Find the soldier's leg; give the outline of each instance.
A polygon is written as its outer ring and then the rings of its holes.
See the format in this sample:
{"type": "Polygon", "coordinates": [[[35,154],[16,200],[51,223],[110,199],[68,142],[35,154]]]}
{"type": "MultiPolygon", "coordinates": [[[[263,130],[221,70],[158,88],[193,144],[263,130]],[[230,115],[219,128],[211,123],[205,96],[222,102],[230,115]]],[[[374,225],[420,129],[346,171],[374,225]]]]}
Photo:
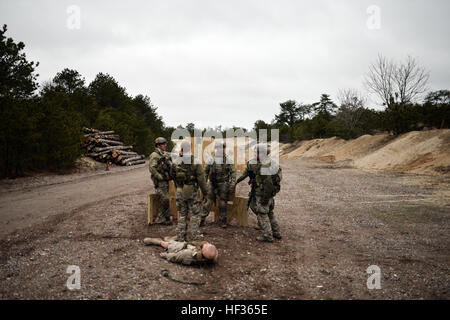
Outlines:
{"type": "Polygon", "coordinates": [[[177,192],[176,199],[178,214],[179,214],[177,228],[177,241],[186,241],[187,225],[187,218],[188,208],[186,202],[182,197],[181,192],[177,192]]]}
{"type": "Polygon", "coordinates": [[[272,232],[273,237],[277,239],[281,239],[282,238],[280,228],[278,223],[274,215],[274,211],[273,213],[274,207],[274,199],[272,198],[269,202],[269,210],[268,216],[270,221],[272,232]]]}
{"type": "Polygon", "coordinates": [[[157,223],[165,223],[170,222],[170,212],[169,191],[169,186],[168,182],[160,182],[157,188],[156,189],[156,193],[158,194],[159,198],[159,207],[158,216],[156,222],[157,223]]]}
{"type": "Polygon", "coordinates": [[[270,210],[269,203],[263,204],[261,197],[257,196],[256,195],[252,210],[257,214],[258,224],[261,228],[262,232],[262,236],[257,237],[257,240],[261,241],[274,242],[273,238],[271,225],[270,220],[268,215],[270,210]]]}
{"type": "Polygon", "coordinates": [[[219,194],[219,224],[222,228],[227,226],[227,204],[229,196],[228,195],[228,184],[224,183],[220,183],[218,188],[219,194]]]}
{"type": "MultiPolygon", "coordinates": [[[[255,197],[251,198],[250,194],[249,197],[250,198],[252,199],[248,206],[251,210],[256,216],[258,219],[258,215],[256,209],[256,202],[255,197]]],[[[254,228],[257,230],[262,230],[262,225],[261,227],[260,221],[261,220],[257,219],[257,227],[254,228]]]]}
{"type": "Polygon", "coordinates": [[[192,237],[192,240],[197,241],[195,240],[200,240],[204,237],[200,231],[200,224],[202,207],[201,204],[201,200],[200,196],[198,192],[197,191],[195,195],[194,193],[193,199],[189,200],[189,211],[191,216],[190,217],[190,229],[192,237]]]}
{"type": "Polygon", "coordinates": [[[262,232],[262,236],[257,237],[257,240],[262,241],[266,241],[271,242],[273,241],[273,237],[272,233],[271,224],[267,213],[258,213],[257,217],[259,225],[261,226],[262,232]]]}
{"type": "Polygon", "coordinates": [[[211,184],[208,187],[208,192],[205,203],[204,204],[201,211],[201,215],[200,226],[203,226],[205,222],[206,219],[210,213],[212,206],[215,201],[216,197],[215,196],[214,190],[211,184]]]}

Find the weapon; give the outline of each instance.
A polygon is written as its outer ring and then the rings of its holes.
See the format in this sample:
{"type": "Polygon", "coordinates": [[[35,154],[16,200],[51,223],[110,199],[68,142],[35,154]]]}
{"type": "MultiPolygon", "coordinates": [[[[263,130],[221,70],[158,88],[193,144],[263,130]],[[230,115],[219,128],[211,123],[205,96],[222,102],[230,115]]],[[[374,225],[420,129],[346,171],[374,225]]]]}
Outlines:
{"type": "Polygon", "coordinates": [[[160,158],[157,163],[158,168],[162,171],[164,176],[169,180],[171,180],[172,179],[171,174],[171,166],[170,161],[164,156],[160,158]]]}

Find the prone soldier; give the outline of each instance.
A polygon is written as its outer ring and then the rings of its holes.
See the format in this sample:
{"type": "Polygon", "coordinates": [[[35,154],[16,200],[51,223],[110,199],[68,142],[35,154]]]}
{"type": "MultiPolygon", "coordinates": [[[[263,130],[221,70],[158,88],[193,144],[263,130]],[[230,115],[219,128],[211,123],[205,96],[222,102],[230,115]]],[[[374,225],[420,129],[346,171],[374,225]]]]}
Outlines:
{"type": "Polygon", "coordinates": [[[215,156],[209,159],[206,164],[205,171],[205,175],[208,180],[209,176],[208,191],[201,219],[201,226],[204,225],[205,221],[211,210],[213,203],[215,203],[217,195],[219,198],[219,225],[225,229],[227,225],[227,202],[235,187],[236,175],[235,166],[225,152],[226,145],[224,142],[216,141],[215,144],[215,156]]]}
{"type": "Polygon", "coordinates": [[[218,256],[217,250],[215,246],[205,241],[181,242],[176,241],[174,238],[167,237],[163,239],[155,238],[145,238],[143,241],[145,245],[158,245],[167,250],[159,255],[171,262],[179,263],[187,265],[210,262],[217,262],[218,256]]]}
{"type": "Polygon", "coordinates": [[[256,239],[263,242],[273,242],[275,237],[277,240],[282,238],[279,225],[273,213],[275,203],[274,200],[275,195],[280,191],[280,186],[282,175],[281,166],[276,174],[263,174],[262,169],[268,169],[274,165],[270,157],[268,157],[268,149],[267,144],[261,143],[255,146],[256,155],[256,159],[248,161],[244,173],[237,179],[236,185],[248,177],[250,178],[251,190],[249,196],[248,204],[257,217],[259,226],[263,232],[262,236],[258,236],[256,239]]]}
{"type": "Polygon", "coordinates": [[[166,150],[167,146],[167,139],[160,137],[155,140],[156,150],[150,155],[149,170],[151,174],[151,178],[154,184],[156,192],[159,197],[159,209],[157,219],[155,223],[160,224],[169,225],[173,224],[170,219],[169,185],[169,181],[172,180],[170,173],[172,164],[171,162],[170,155],[166,150]]]}

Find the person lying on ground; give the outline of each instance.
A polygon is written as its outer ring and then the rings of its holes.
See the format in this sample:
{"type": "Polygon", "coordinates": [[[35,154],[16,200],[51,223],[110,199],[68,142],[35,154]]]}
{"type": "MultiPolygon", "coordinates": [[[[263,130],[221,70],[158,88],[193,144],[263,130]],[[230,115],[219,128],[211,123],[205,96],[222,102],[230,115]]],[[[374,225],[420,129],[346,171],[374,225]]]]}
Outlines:
{"type": "Polygon", "coordinates": [[[161,253],[160,256],[171,262],[180,263],[186,265],[205,262],[217,262],[218,256],[218,252],[215,246],[205,241],[180,242],[175,240],[176,237],[165,237],[164,240],[159,238],[145,238],[143,241],[145,245],[158,245],[166,249],[166,252],[161,253]]]}

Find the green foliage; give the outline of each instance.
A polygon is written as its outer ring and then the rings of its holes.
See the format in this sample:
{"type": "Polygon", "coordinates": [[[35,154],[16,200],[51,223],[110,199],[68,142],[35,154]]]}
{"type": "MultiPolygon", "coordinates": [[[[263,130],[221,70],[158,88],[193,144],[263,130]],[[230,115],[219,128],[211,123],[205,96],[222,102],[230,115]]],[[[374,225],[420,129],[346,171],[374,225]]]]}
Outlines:
{"type": "Polygon", "coordinates": [[[16,43],[10,38],[5,37],[6,25],[0,31],[0,116],[2,120],[0,124],[0,176],[20,176],[32,170],[64,170],[72,167],[75,161],[83,152],[82,143],[83,139],[82,126],[93,127],[103,130],[113,130],[118,133],[125,144],[133,146],[135,151],[148,156],[154,149],[154,140],[159,136],[165,136],[169,141],[173,128],[166,128],[148,96],[139,95],[133,98],[129,96],[124,88],[110,75],[101,73],[86,87],[84,78],[75,70],[67,68],[56,74],[52,81],[45,84],[37,96],[33,96],[37,87],[34,62],[28,62],[23,52],[24,46],[23,42],[16,43]]]}
{"type": "Polygon", "coordinates": [[[36,80],[37,76],[34,72],[35,68],[39,63],[29,62],[26,59],[26,55],[22,52],[25,46],[23,42],[15,43],[13,39],[5,36],[8,27],[4,24],[3,27],[0,31],[0,97],[27,98],[36,90],[37,86],[36,80]]]}
{"type": "Polygon", "coordinates": [[[0,32],[0,142],[0,176],[22,175],[25,169],[32,164],[33,161],[29,154],[31,154],[38,137],[35,129],[37,124],[36,112],[32,107],[31,101],[33,93],[37,87],[36,76],[33,69],[38,65],[33,62],[28,62],[24,53],[22,52],[25,46],[22,42],[15,43],[13,39],[5,36],[8,27],[4,25],[0,32]]]}
{"type": "Polygon", "coordinates": [[[39,145],[40,151],[38,154],[42,154],[41,167],[57,170],[66,169],[72,167],[76,159],[80,156],[82,143],[81,122],[80,116],[76,111],[70,95],[62,92],[55,91],[53,92],[48,92],[41,97],[40,106],[40,111],[42,115],[37,128],[40,133],[39,145]]]}
{"type": "Polygon", "coordinates": [[[327,94],[322,94],[319,102],[314,103],[312,106],[317,115],[321,114],[329,119],[329,116],[334,113],[334,112],[337,107],[335,103],[331,100],[329,95],[327,94]]]}
{"type": "Polygon", "coordinates": [[[425,127],[434,128],[440,128],[443,122],[445,128],[449,128],[450,118],[450,90],[441,90],[429,93],[423,104],[404,104],[392,102],[384,111],[376,111],[364,107],[362,100],[351,106],[347,105],[342,105],[338,108],[327,94],[322,95],[320,101],[309,106],[303,105],[306,111],[314,111],[314,116],[306,112],[302,117],[298,114],[300,105],[291,100],[281,104],[282,108],[281,112],[275,116],[272,126],[261,120],[255,122],[254,129],[273,127],[280,129],[280,141],[285,142],[296,140],[304,140],[336,136],[346,139],[353,139],[365,134],[373,134],[380,131],[388,131],[394,134],[399,134],[413,130],[420,130],[425,127]]]}
{"type": "Polygon", "coordinates": [[[64,92],[69,93],[73,93],[75,90],[84,88],[85,81],[83,77],[75,70],[66,68],[60,72],[54,77],[53,82],[57,88],[64,92]]]}

